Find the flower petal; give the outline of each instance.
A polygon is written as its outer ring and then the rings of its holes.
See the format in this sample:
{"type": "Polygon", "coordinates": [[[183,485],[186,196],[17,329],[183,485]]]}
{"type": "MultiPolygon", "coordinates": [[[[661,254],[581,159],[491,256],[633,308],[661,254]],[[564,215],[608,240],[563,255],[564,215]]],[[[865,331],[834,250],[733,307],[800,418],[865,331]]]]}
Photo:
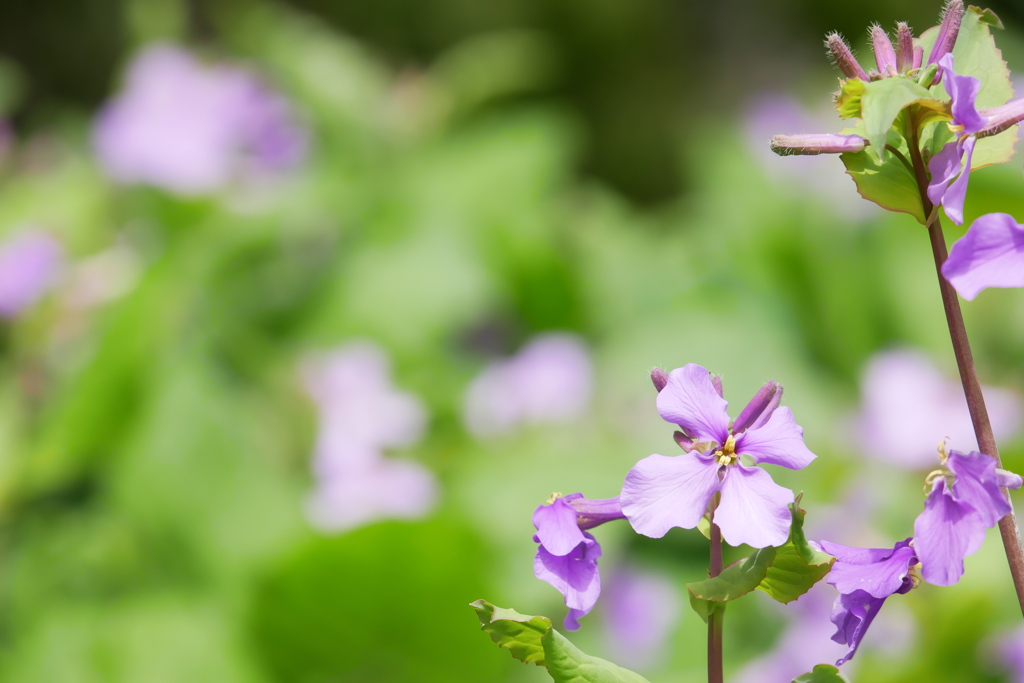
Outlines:
{"type": "Polygon", "coordinates": [[[695,438],[699,441],[714,441],[720,444],[724,443],[728,434],[727,402],[722,398],[712,382],[709,371],[701,366],[692,363],[670,372],[667,386],[658,394],[657,402],[658,411],[664,420],[681,426],[688,436],[695,438]]]}
{"type": "Polygon", "coordinates": [[[996,460],[979,452],[965,454],[953,450],[948,457],[947,464],[954,474],[953,496],[959,503],[969,505],[978,513],[985,526],[989,528],[995,526],[1002,517],[1010,513],[1012,509],[1000,490],[996,470],[996,460]]]}
{"type": "Polygon", "coordinates": [[[600,593],[600,578],[598,570],[597,561],[601,554],[600,546],[590,533],[584,533],[585,540],[567,555],[557,556],[550,553],[543,546],[539,546],[535,557],[534,568],[536,577],[550,584],[561,593],[570,611],[564,622],[565,627],[569,630],[575,630],[580,627],[576,620],[590,611],[596,603],[600,593]]]}
{"type": "Polygon", "coordinates": [[[780,407],[772,413],[766,424],[760,427],[746,431],[737,440],[735,452],[748,455],[756,462],[774,464],[796,470],[806,466],[817,457],[806,447],[803,438],[803,430],[796,422],[789,407],[780,407]]]}
{"type": "Polygon", "coordinates": [[[914,527],[915,549],[921,564],[922,576],[924,580],[935,585],[946,586],[955,584],[963,574],[964,569],[963,562],[965,557],[976,551],[984,540],[985,527],[981,519],[970,507],[959,504],[946,488],[944,479],[939,479],[926,500],[924,511],[916,518],[914,527]]]}
{"type": "Polygon", "coordinates": [[[620,498],[623,512],[637,533],[660,539],[671,527],[694,528],[704,514],[712,495],[721,488],[718,473],[720,466],[713,457],[689,453],[671,457],[655,454],[641,460],[627,474],[620,498]]]}
{"type": "MultiPolygon", "coordinates": [[[[584,541],[584,535],[577,524],[577,512],[565,498],[558,498],[549,505],[542,505],[537,507],[532,517],[533,524],[537,530],[536,537],[544,548],[550,553],[557,556],[563,556],[569,553],[584,541]]],[[[582,494],[574,494],[576,498],[582,494]]]]}
{"type": "Polygon", "coordinates": [[[962,150],[958,142],[954,141],[946,144],[929,162],[929,172],[932,179],[928,186],[927,193],[929,200],[935,205],[941,204],[945,193],[950,181],[960,173],[961,165],[962,150]]]}
{"type": "Polygon", "coordinates": [[[971,136],[962,141],[957,147],[962,150],[963,157],[961,174],[947,187],[942,199],[942,204],[948,217],[957,225],[963,225],[963,210],[971,169],[973,153],[977,141],[975,137],[971,136]]]}
{"type": "Polygon", "coordinates": [[[729,467],[723,480],[721,502],[715,512],[714,521],[720,527],[724,539],[732,546],[746,544],[756,548],[784,545],[787,540],[792,519],[789,504],[795,500],[792,491],[776,484],[767,472],[758,468],[748,468],[741,465],[734,465],[729,467]]]}
{"type": "Polygon", "coordinates": [[[953,245],[949,256],[942,269],[943,275],[966,300],[973,300],[978,293],[988,287],[1024,287],[1024,226],[1017,224],[1013,217],[1004,213],[992,213],[981,216],[973,222],[966,234],[953,245]]]}
{"type": "Polygon", "coordinates": [[[985,126],[987,119],[977,111],[975,101],[981,87],[980,80],[972,76],[958,75],[954,72],[954,56],[950,53],[940,59],[939,66],[943,72],[943,85],[951,97],[953,119],[956,124],[963,126],[963,133],[971,135],[980,131],[985,126]]]}
{"type": "Polygon", "coordinates": [[[840,666],[851,659],[857,650],[868,628],[884,603],[886,598],[875,598],[865,591],[856,591],[850,594],[840,594],[836,599],[830,619],[837,628],[837,632],[831,637],[835,642],[849,645],[849,650],[845,656],[836,662],[836,666],[840,666]]]}
{"type": "MultiPolygon", "coordinates": [[[[895,549],[887,551],[888,555],[881,560],[869,563],[854,564],[840,559],[840,554],[836,554],[837,560],[828,576],[826,582],[833,586],[842,594],[852,594],[861,590],[875,598],[884,598],[900,590],[909,571],[909,567],[915,557],[914,548],[909,546],[909,541],[897,545],[895,549]]],[[[822,547],[831,554],[836,545],[823,543],[822,547]]],[[[862,549],[872,554],[875,549],[862,549]]]]}
{"type": "Polygon", "coordinates": [[[847,546],[822,540],[820,545],[824,551],[833,556],[840,562],[856,565],[864,565],[885,561],[901,548],[909,546],[912,539],[909,538],[896,544],[894,548],[863,548],[847,546]]]}

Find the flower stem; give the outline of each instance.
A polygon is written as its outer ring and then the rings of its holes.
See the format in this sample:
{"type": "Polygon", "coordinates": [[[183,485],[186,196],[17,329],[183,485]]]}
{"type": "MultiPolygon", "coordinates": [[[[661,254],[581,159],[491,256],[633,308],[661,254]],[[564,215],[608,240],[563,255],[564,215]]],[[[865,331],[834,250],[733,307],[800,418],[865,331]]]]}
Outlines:
{"type": "MultiPolygon", "coordinates": [[[[941,269],[948,256],[947,247],[938,214],[927,195],[928,179],[916,134],[917,128],[916,123],[911,123],[910,150],[923,207],[924,215],[928,217],[927,226],[938,279],[939,287],[951,340],[979,449],[983,453],[995,459],[998,468],[1002,467],[997,446],[978,377],[957,294],[952,285],[944,278],[941,269]]],[[[1002,492],[1012,510],[998,522],[998,526],[1021,611],[1024,616],[1024,551],[1008,491],[1003,487],[1002,492]]]]}
{"type": "MultiPolygon", "coordinates": [[[[708,618],[708,683],[723,683],[722,624],[724,619],[725,603],[717,603],[708,618]]],[[[714,512],[718,505],[720,494],[716,493],[712,499],[710,514],[710,554],[709,577],[714,578],[721,573],[723,568],[722,541],[720,529],[714,522],[714,512]]]]}

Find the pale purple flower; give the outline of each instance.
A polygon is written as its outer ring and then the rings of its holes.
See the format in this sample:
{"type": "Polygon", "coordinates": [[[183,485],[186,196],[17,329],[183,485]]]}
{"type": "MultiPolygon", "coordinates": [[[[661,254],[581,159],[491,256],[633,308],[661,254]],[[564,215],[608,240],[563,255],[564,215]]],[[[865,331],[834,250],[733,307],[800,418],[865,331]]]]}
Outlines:
{"type": "Polygon", "coordinates": [[[675,583],[662,574],[631,566],[620,566],[612,574],[605,587],[602,611],[603,639],[610,659],[630,669],[647,670],[660,664],[668,654],[667,647],[681,615],[682,598],[675,583]]]}
{"type": "Polygon", "coordinates": [[[835,663],[838,667],[853,657],[870,625],[889,596],[896,593],[904,594],[916,585],[910,568],[918,562],[909,538],[898,543],[891,549],[868,549],[851,547],[823,541],[821,545],[822,549],[837,558],[826,581],[841,593],[835,601],[830,619],[837,629],[831,640],[848,646],[848,652],[835,663]]]}
{"type": "Polygon", "coordinates": [[[977,452],[966,454],[953,450],[947,454],[943,448],[940,458],[948,471],[939,470],[929,475],[933,487],[926,500],[924,511],[916,518],[914,528],[915,548],[922,567],[922,578],[929,583],[944,586],[955,584],[964,573],[964,558],[978,550],[983,542],[986,529],[995,526],[1002,517],[1011,512],[1010,505],[1001,492],[1000,486],[1017,489],[1021,487],[1021,477],[1012,473],[997,470],[995,459],[977,452]]]}
{"type": "Polygon", "coordinates": [[[368,342],[355,342],[329,354],[311,358],[303,364],[302,373],[307,390],[319,408],[319,427],[314,456],[315,487],[306,504],[307,514],[314,526],[326,531],[342,531],[382,518],[412,518],[424,516],[435,506],[439,488],[433,473],[418,463],[384,456],[385,449],[412,445],[422,436],[426,420],[426,410],[418,398],[393,386],[387,357],[383,350],[368,342]]]}
{"type": "Polygon", "coordinates": [[[601,547],[591,534],[585,530],[607,522],[624,518],[618,498],[595,500],[585,499],[580,492],[565,496],[553,495],[549,503],[537,507],[532,518],[536,532],[532,538],[539,544],[534,563],[535,576],[561,591],[569,611],[563,623],[567,630],[579,629],[578,620],[593,608],[601,592],[601,584],[597,561],[601,554],[601,547]]]}
{"type": "Polygon", "coordinates": [[[1006,670],[1010,672],[1013,683],[1024,683],[1024,627],[1019,627],[999,638],[996,644],[996,656],[1006,670]]]}
{"type": "Polygon", "coordinates": [[[61,272],[64,259],[61,244],[52,236],[40,230],[28,230],[0,244],[0,318],[13,318],[40,299],[55,283],[61,272]]]}
{"type": "Polygon", "coordinates": [[[980,217],[973,222],[965,235],[953,245],[948,258],[942,268],[943,275],[965,299],[972,300],[984,289],[990,287],[1010,288],[1024,286],[1024,225],[1018,224],[1012,215],[1001,213],[990,213],[980,217]]]}
{"type": "MultiPolygon", "coordinates": [[[[911,469],[930,467],[934,462],[936,445],[941,437],[948,437],[952,443],[975,444],[975,436],[966,402],[959,382],[946,378],[924,353],[910,349],[880,351],[871,358],[861,377],[861,408],[854,427],[860,449],[865,455],[887,463],[911,469]]],[[[996,437],[1004,440],[1019,431],[1024,406],[1018,394],[1009,390],[985,386],[983,390],[996,437]]]]}
{"type": "Polygon", "coordinates": [[[650,537],[661,538],[671,527],[694,528],[703,516],[714,493],[722,492],[714,520],[731,546],[745,544],[758,548],[785,544],[791,522],[790,504],[794,499],[792,491],[776,485],[767,471],[741,463],[740,456],[746,456],[755,463],[777,464],[790,469],[802,469],[816,457],[804,444],[803,433],[788,407],[779,407],[782,388],[774,382],[766,383],[730,426],[726,404],[707,369],[693,363],[670,372],[666,387],[658,394],[657,405],[662,418],[681,427],[687,453],[677,456],[652,455],[635,464],[626,477],[621,496],[623,511],[635,530],[650,537]]]}
{"type": "Polygon", "coordinates": [[[242,67],[216,63],[206,64],[184,49],[170,45],[153,45],[140,52],[130,65],[122,92],[109,102],[98,115],[93,132],[94,148],[103,167],[112,178],[125,184],[149,184],[183,195],[196,195],[218,190],[243,176],[283,170],[296,164],[305,154],[306,137],[286,99],[266,86],[254,72],[242,67]]]}
{"type": "Polygon", "coordinates": [[[494,363],[482,371],[471,383],[465,400],[464,417],[467,428],[473,435],[484,436],[509,432],[522,425],[563,422],[577,418],[584,414],[592,394],[593,370],[587,346],[578,336],[565,333],[548,333],[536,336],[513,357],[494,363]]]}

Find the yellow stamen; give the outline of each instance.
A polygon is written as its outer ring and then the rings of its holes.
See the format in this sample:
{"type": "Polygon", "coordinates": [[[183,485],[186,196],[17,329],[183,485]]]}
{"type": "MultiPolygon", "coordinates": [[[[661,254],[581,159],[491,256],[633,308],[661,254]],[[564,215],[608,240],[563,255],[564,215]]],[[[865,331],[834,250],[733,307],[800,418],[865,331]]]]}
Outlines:
{"type": "Polygon", "coordinates": [[[923,489],[927,496],[937,480],[946,477],[947,473],[945,470],[938,469],[940,470],[934,470],[927,475],[926,474],[925,483],[923,489]]]}
{"type": "Polygon", "coordinates": [[[563,497],[563,494],[559,492],[553,492],[549,497],[546,504],[551,505],[559,498],[563,497]]]}
{"type": "Polygon", "coordinates": [[[919,571],[920,565],[916,564],[909,568],[908,575],[911,579],[914,588],[918,588],[922,581],[919,571]]]}
{"type": "Polygon", "coordinates": [[[738,456],[735,452],[735,436],[730,434],[727,438],[726,442],[720,450],[715,451],[716,461],[721,465],[728,465],[733,464],[737,461],[738,456]]]}

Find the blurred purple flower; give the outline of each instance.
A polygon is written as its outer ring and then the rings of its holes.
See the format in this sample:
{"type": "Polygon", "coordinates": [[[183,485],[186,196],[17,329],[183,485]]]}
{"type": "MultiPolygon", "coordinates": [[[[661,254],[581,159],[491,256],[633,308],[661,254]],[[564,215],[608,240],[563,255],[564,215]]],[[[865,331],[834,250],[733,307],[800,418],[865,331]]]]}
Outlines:
{"type": "Polygon", "coordinates": [[[436,481],[431,472],[418,463],[388,458],[383,453],[384,449],[412,445],[422,436],[426,420],[426,409],[415,396],[399,390],[392,385],[387,357],[381,349],[367,342],[356,342],[331,353],[313,358],[304,363],[301,371],[307,390],[319,408],[319,429],[313,463],[316,485],[307,502],[307,513],[314,526],[326,531],[341,531],[381,518],[423,516],[433,508],[438,494],[436,481]]]}
{"type": "Polygon", "coordinates": [[[614,571],[606,584],[602,615],[603,637],[610,659],[630,669],[649,669],[660,664],[668,653],[666,648],[681,616],[681,597],[676,585],[662,574],[629,566],[621,566],[614,571]]]}
{"type": "Polygon", "coordinates": [[[13,318],[40,299],[47,290],[53,286],[63,267],[63,250],[60,243],[49,234],[39,230],[28,230],[0,244],[0,318],[13,318]]]}
{"type": "Polygon", "coordinates": [[[924,510],[914,522],[914,546],[922,568],[922,578],[932,584],[942,586],[954,585],[964,573],[964,558],[978,550],[984,541],[986,529],[995,526],[1002,517],[1010,513],[1012,509],[1000,490],[1000,486],[1016,489],[1022,486],[1021,476],[997,469],[995,459],[977,452],[964,454],[954,450],[947,454],[944,448],[940,452],[943,465],[948,468],[948,473],[940,469],[928,476],[934,485],[926,500],[924,510]]]}
{"type": "Polygon", "coordinates": [[[794,499],[793,492],[775,484],[766,470],[742,465],[739,457],[746,454],[753,462],[779,465],[791,469],[803,469],[816,457],[804,444],[803,433],[788,407],[778,407],[783,388],[774,382],[769,382],[755,395],[730,427],[727,405],[708,370],[694,363],[671,371],[666,386],[658,393],[657,406],[662,419],[681,427],[687,453],[670,457],[654,454],[638,462],[627,475],[621,497],[623,510],[636,532],[659,539],[672,527],[694,528],[703,516],[714,493],[721,491],[721,500],[715,513],[715,522],[721,529],[723,537],[732,546],[746,544],[757,548],[782,545],[788,538],[791,516],[789,505],[794,499]]]}
{"type": "Polygon", "coordinates": [[[578,630],[578,620],[593,608],[601,592],[601,585],[597,562],[601,554],[601,547],[593,536],[585,530],[610,521],[624,519],[618,498],[594,500],[584,498],[580,492],[564,496],[554,494],[548,503],[537,507],[532,518],[536,531],[533,538],[539,545],[534,564],[535,575],[561,592],[569,609],[563,624],[567,630],[578,630]]]}
{"type": "Polygon", "coordinates": [[[464,405],[464,418],[468,431],[479,437],[510,432],[521,425],[568,421],[583,414],[591,398],[593,368],[585,342],[575,335],[563,333],[547,333],[535,337],[513,357],[492,364],[483,370],[469,386],[464,405]]]}
{"type": "Polygon", "coordinates": [[[1018,627],[1013,631],[1000,637],[996,644],[996,657],[1011,675],[1013,683],[1024,683],[1024,627],[1018,627]]]}
{"type": "Polygon", "coordinates": [[[205,64],[183,48],[170,45],[152,45],[137,55],[129,68],[122,92],[107,104],[98,115],[93,132],[93,142],[101,164],[112,178],[120,182],[151,184],[182,195],[195,195],[215,191],[244,175],[279,171],[295,165],[305,154],[306,132],[298,126],[288,101],[264,84],[258,75],[244,68],[221,64],[205,64]]]}
{"type": "Polygon", "coordinates": [[[831,620],[837,629],[831,640],[848,646],[848,652],[835,663],[838,667],[853,657],[868,628],[889,596],[896,593],[905,594],[917,584],[910,568],[919,562],[909,539],[898,543],[891,549],[856,548],[823,541],[821,545],[822,549],[837,558],[825,582],[836,588],[840,593],[833,606],[831,620]]]}
{"type": "Polygon", "coordinates": [[[965,235],[953,245],[948,258],[942,268],[943,275],[965,300],[972,300],[983,290],[989,287],[1013,288],[1024,287],[1024,226],[1018,224],[1013,216],[1003,213],[990,213],[980,217],[973,222],[965,235]]]}
{"type": "MultiPolygon", "coordinates": [[[[882,351],[871,358],[861,378],[862,401],[860,414],[855,421],[857,440],[866,455],[911,469],[926,468],[934,462],[936,442],[945,435],[954,443],[975,444],[975,437],[967,406],[959,383],[946,379],[923,353],[908,349],[882,351]]],[[[1020,415],[1024,407],[1017,393],[1003,389],[984,387],[986,401],[996,438],[1004,439],[1017,432],[1021,424],[1020,415]]]]}

